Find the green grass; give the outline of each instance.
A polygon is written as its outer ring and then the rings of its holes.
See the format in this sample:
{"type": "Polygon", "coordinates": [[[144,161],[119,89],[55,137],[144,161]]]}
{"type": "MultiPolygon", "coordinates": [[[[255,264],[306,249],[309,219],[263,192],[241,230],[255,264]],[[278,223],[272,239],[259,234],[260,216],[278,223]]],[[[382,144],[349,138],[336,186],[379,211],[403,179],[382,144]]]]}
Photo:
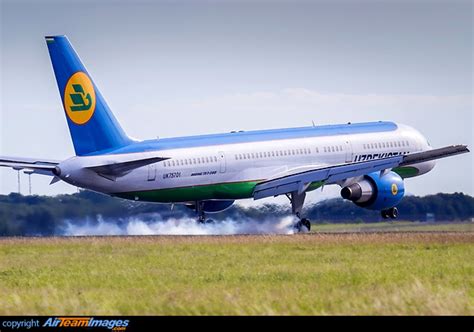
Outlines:
{"type": "Polygon", "coordinates": [[[319,223],[317,224],[312,224],[312,232],[390,232],[469,232],[474,232],[474,222],[447,222],[443,223],[439,222],[432,223],[422,222],[396,221],[394,222],[364,223],[340,223],[336,224],[332,223],[324,224],[319,223]]]}
{"type": "Polygon", "coordinates": [[[0,240],[0,315],[106,315],[111,314],[140,315],[238,315],[307,314],[311,315],[348,314],[404,315],[437,314],[474,315],[474,233],[466,232],[445,233],[429,233],[315,234],[284,236],[256,236],[130,237],[40,238],[5,238],[0,240]]]}

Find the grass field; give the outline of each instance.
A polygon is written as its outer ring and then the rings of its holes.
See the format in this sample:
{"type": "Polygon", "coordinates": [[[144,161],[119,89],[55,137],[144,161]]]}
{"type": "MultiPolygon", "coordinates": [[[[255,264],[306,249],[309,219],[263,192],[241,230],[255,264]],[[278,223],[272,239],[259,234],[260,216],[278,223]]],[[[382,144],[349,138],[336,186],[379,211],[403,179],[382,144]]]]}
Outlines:
{"type": "Polygon", "coordinates": [[[474,222],[430,222],[432,223],[423,222],[397,221],[395,222],[363,223],[346,223],[336,224],[332,223],[324,224],[312,224],[312,232],[348,233],[357,232],[439,232],[474,232],[474,222]]]}
{"type": "Polygon", "coordinates": [[[418,315],[423,314],[474,315],[474,232],[461,228],[460,232],[316,233],[303,235],[273,236],[183,236],[46,238],[0,238],[0,315],[35,314],[44,315],[109,314],[178,315],[269,314],[324,315],[335,314],[418,315]]]}

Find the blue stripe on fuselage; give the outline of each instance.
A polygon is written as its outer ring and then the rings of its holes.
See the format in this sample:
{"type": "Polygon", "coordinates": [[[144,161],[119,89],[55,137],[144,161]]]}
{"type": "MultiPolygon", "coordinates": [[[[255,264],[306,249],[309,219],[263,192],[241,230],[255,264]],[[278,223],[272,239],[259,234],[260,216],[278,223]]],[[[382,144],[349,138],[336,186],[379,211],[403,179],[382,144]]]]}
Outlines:
{"type": "Polygon", "coordinates": [[[308,137],[330,136],[393,131],[398,128],[396,124],[392,122],[381,122],[374,122],[350,124],[318,126],[264,130],[205,135],[180,137],[174,138],[165,138],[135,142],[127,146],[118,149],[99,151],[95,152],[89,155],[114,154],[120,154],[162,150],[184,148],[219,145],[275,140],[303,138],[308,137]]]}

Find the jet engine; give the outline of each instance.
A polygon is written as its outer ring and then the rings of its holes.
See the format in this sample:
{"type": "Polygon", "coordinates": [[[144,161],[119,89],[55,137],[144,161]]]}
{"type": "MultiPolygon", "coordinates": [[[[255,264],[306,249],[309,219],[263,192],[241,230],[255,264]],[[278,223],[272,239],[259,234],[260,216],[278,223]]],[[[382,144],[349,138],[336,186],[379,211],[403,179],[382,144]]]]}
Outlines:
{"type": "Polygon", "coordinates": [[[400,202],[404,195],[404,183],[402,178],[395,172],[389,172],[383,175],[379,172],[375,172],[364,176],[363,180],[353,183],[341,189],[341,196],[345,199],[351,200],[357,205],[361,207],[373,210],[386,210],[395,207],[400,202]]]}

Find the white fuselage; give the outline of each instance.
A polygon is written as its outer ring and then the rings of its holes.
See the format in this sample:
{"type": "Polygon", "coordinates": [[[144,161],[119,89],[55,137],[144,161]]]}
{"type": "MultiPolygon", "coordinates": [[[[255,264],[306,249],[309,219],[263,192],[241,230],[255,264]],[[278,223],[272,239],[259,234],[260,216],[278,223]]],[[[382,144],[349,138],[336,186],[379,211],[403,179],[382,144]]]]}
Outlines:
{"type": "MultiPolygon", "coordinates": [[[[138,168],[123,176],[112,179],[101,176],[90,170],[83,168],[108,160],[121,161],[127,154],[113,154],[70,158],[59,165],[61,169],[61,179],[76,186],[110,194],[144,192],[165,190],[164,195],[158,195],[156,201],[169,202],[191,200],[185,193],[182,200],[171,195],[169,201],[166,197],[166,190],[181,188],[194,188],[219,184],[225,188],[225,184],[252,183],[321,166],[342,164],[411,153],[430,149],[428,142],[417,130],[397,123],[397,129],[392,131],[281,139],[231,143],[191,147],[183,147],[135,153],[140,153],[144,157],[162,157],[170,159],[150,165],[138,168]]],[[[426,162],[421,164],[414,165],[417,170],[412,176],[424,174],[434,168],[434,162],[426,162]]],[[[220,199],[218,193],[210,199],[220,199]]],[[[224,193],[222,198],[234,198],[224,193]]],[[[347,179],[345,184],[352,179],[347,179]]]]}

